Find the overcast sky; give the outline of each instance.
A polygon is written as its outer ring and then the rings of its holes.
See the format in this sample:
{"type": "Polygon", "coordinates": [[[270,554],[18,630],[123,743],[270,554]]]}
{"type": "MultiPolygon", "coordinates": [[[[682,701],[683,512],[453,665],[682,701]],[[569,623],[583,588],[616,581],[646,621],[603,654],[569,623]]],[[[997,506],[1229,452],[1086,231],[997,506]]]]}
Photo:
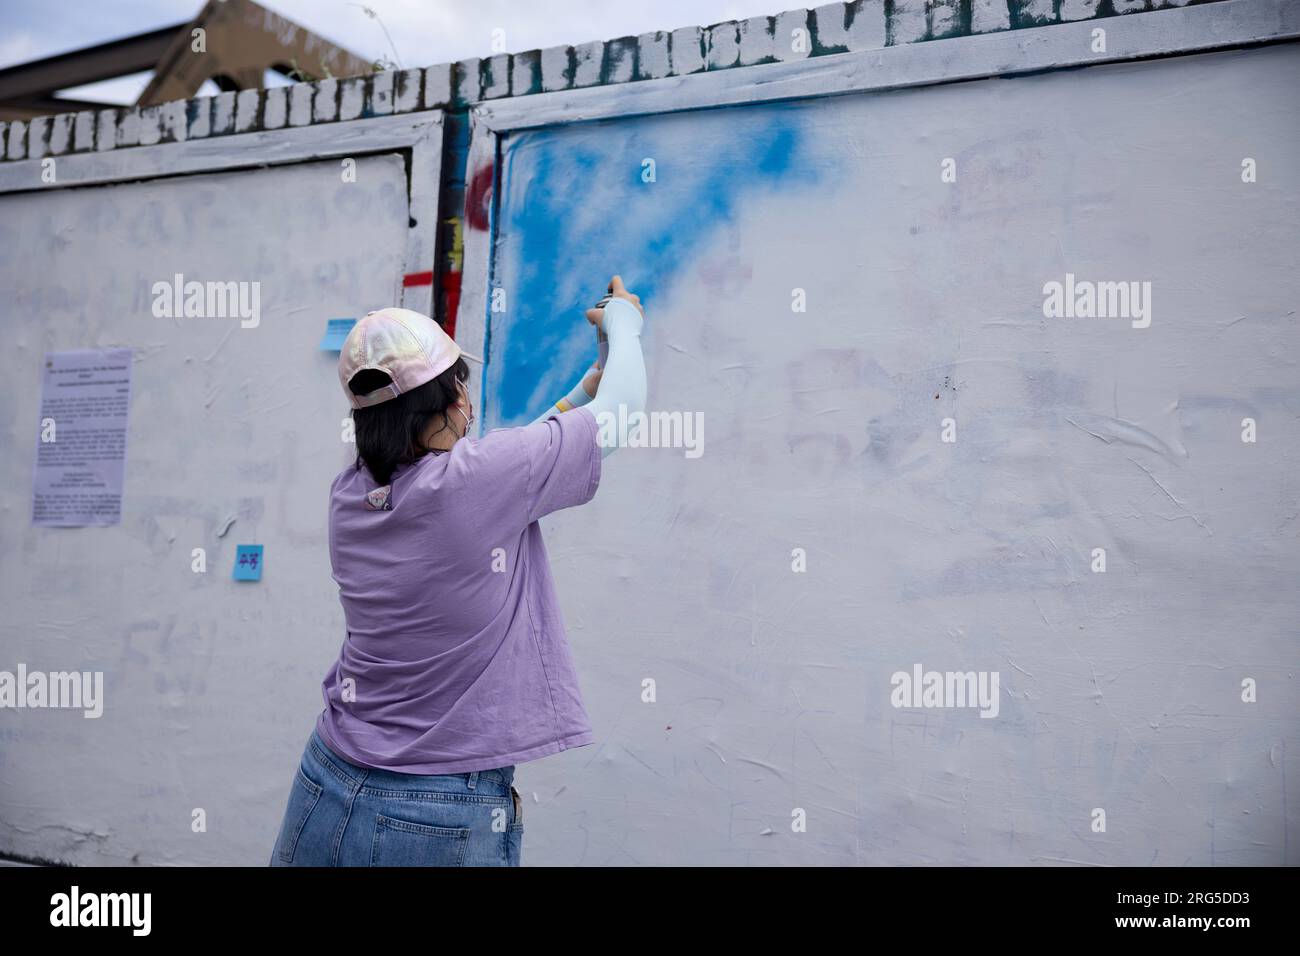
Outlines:
{"type": "MultiPolygon", "coordinates": [[[[491,54],[493,30],[503,29],[507,53],[776,13],[802,6],[794,0],[366,0],[365,4],[343,0],[266,0],[261,4],[365,58],[395,60],[407,68],[491,54]],[[377,20],[366,15],[363,6],[375,12],[377,20]]],[[[203,7],[203,0],[0,0],[0,68],[188,21],[203,7]]],[[[148,77],[138,77],[81,88],[75,95],[96,101],[132,103],[148,77]]]]}

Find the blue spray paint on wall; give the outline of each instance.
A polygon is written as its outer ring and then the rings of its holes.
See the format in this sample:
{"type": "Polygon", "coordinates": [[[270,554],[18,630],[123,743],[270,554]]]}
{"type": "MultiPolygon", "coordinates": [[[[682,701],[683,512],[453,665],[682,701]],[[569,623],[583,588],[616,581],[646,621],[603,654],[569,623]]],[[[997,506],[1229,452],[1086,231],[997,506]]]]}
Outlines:
{"type": "Polygon", "coordinates": [[[510,135],[503,148],[504,173],[492,286],[505,292],[505,310],[489,314],[488,363],[484,382],[483,415],[488,427],[514,426],[532,419],[576,382],[595,356],[594,334],[582,313],[601,296],[611,274],[620,273],[630,289],[640,295],[647,310],[646,340],[653,335],[655,302],[708,239],[746,205],[771,192],[809,187],[827,172],[812,154],[814,142],[800,104],[765,105],[549,128],[510,135]],[[645,160],[654,160],[654,182],[644,181],[645,160]]]}

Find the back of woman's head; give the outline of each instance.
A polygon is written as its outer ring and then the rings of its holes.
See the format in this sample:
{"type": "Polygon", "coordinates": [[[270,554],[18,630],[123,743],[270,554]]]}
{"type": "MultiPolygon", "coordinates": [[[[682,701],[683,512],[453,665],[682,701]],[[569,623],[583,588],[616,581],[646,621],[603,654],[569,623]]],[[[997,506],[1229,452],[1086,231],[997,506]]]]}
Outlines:
{"type": "MultiPolygon", "coordinates": [[[[352,411],[357,449],[357,469],[364,464],[380,485],[388,484],[397,465],[412,463],[432,450],[425,444],[425,434],[433,422],[440,419],[446,425],[446,412],[461,396],[459,385],[467,382],[469,370],[464,358],[458,358],[456,362],[435,378],[392,399],[352,411]]],[[[367,369],[358,372],[347,384],[355,394],[364,395],[392,383],[390,377],[382,371],[367,369]]]]}

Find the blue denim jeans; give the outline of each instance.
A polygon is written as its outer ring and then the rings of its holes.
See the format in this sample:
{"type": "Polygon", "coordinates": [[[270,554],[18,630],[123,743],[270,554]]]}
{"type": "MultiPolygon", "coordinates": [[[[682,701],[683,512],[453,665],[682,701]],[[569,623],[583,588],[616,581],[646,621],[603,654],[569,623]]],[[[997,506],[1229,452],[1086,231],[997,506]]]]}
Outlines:
{"type": "Polygon", "coordinates": [[[519,866],[523,831],[522,802],[513,786],[514,766],[466,773],[438,775],[416,775],[360,767],[336,755],[313,729],[291,788],[280,832],[269,865],[275,866],[519,866]]]}

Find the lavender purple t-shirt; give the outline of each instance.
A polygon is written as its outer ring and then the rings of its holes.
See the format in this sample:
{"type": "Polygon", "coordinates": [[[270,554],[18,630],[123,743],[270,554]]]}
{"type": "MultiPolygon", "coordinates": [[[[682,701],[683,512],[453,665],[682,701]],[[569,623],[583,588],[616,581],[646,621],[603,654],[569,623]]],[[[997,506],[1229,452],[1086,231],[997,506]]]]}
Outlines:
{"type": "Polygon", "coordinates": [[[348,467],[332,482],[329,525],[330,557],[348,630],[339,656],[322,683],[325,708],[317,722],[318,733],[340,756],[363,766],[416,774],[458,773],[507,766],[594,742],[582,699],[538,521],[543,515],[592,500],[600,481],[601,461],[595,418],[583,407],[528,426],[491,431],[478,439],[460,439],[447,453],[426,455],[394,472],[386,510],[375,510],[377,482],[366,468],[348,467]]]}

